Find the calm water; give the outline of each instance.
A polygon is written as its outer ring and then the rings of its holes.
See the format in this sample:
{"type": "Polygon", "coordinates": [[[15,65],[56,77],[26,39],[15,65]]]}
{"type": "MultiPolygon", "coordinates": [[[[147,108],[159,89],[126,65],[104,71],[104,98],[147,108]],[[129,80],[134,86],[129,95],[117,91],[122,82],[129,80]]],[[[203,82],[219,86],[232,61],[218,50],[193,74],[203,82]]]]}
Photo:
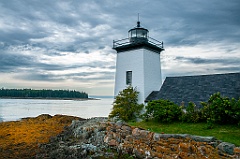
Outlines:
{"type": "Polygon", "coordinates": [[[76,100],[50,100],[28,99],[0,99],[0,121],[13,121],[18,120],[25,117],[35,117],[41,114],[47,114],[54,115],[59,114],[76,116],[84,118],[99,117],[107,117],[110,112],[112,108],[113,98],[103,98],[99,100],[74,101],[76,100]]]}

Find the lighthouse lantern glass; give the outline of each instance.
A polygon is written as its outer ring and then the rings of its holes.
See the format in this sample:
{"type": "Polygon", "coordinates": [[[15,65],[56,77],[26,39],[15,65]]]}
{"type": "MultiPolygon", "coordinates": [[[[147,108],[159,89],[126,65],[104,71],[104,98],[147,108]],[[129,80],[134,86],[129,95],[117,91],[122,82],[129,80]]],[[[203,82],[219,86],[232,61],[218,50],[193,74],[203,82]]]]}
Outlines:
{"type": "Polygon", "coordinates": [[[148,31],[144,29],[133,29],[129,31],[129,38],[136,38],[134,37],[141,38],[148,38],[148,31]]]}
{"type": "Polygon", "coordinates": [[[147,38],[147,30],[143,29],[138,29],[137,32],[137,37],[143,38],[147,38]]]}
{"type": "Polygon", "coordinates": [[[128,36],[132,37],[136,37],[137,35],[137,34],[136,30],[131,30],[129,33],[131,34],[128,36]]]}

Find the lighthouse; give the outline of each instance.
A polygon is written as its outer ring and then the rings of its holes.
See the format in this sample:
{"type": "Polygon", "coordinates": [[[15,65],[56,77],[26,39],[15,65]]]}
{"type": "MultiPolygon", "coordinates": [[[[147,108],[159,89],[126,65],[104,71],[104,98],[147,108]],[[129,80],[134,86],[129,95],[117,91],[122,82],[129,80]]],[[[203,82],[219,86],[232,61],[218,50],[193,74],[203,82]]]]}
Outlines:
{"type": "Polygon", "coordinates": [[[160,53],[164,50],[163,46],[163,42],[157,40],[149,37],[149,33],[148,29],[141,27],[140,22],[141,21],[137,21],[137,26],[133,28],[128,31],[128,38],[123,39],[119,40],[113,40],[113,49],[117,51],[116,63],[115,86],[114,92],[114,96],[117,96],[119,92],[126,88],[129,84],[134,88],[136,88],[139,93],[138,99],[138,103],[143,103],[148,95],[153,91],[159,91],[162,84],[160,53]]]}

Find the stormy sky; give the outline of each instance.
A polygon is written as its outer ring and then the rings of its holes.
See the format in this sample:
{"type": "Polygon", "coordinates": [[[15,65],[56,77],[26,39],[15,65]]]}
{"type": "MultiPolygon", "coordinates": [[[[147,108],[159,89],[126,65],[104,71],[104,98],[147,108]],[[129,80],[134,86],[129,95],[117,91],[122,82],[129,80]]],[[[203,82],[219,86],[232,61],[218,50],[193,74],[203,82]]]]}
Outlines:
{"type": "Polygon", "coordinates": [[[89,95],[113,95],[115,68],[116,52],[112,48],[112,41],[128,37],[128,30],[136,26],[137,19],[139,12],[140,16],[141,25],[149,30],[150,37],[164,42],[165,51],[161,53],[162,73],[164,80],[166,76],[179,76],[224,73],[240,72],[240,0],[234,0],[229,1],[223,0],[170,0],[123,0],[119,1],[109,0],[58,0],[54,1],[44,0],[26,0],[22,1],[16,0],[2,0],[0,3],[0,87],[9,88],[57,89],[72,89],[89,93],[89,95]]]}

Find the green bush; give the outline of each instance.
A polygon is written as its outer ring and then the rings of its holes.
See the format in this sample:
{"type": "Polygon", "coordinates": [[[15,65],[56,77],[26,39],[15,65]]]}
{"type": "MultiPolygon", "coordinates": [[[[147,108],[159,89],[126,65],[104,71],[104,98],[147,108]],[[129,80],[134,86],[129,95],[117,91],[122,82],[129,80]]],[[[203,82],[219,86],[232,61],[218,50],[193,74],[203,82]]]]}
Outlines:
{"type": "Polygon", "coordinates": [[[123,120],[124,121],[136,120],[139,117],[141,110],[142,112],[143,104],[138,104],[138,96],[139,92],[134,88],[132,86],[128,86],[127,88],[122,91],[120,91],[118,95],[117,95],[113,104],[113,109],[109,115],[109,119],[110,118],[116,117],[123,120]]]}
{"type": "Polygon", "coordinates": [[[183,122],[196,123],[200,121],[201,115],[200,111],[193,102],[189,102],[188,106],[186,107],[185,111],[183,111],[181,118],[181,119],[183,122]]]}
{"type": "Polygon", "coordinates": [[[181,106],[179,106],[168,100],[156,100],[149,102],[147,106],[146,107],[146,112],[143,116],[146,120],[153,119],[162,122],[167,122],[178,121],[179,119],[183,122],[195,123],[200,122],[206,122],[207,124],[207,128],[213,128],[214,123],[215,124],[238,124],[240,127],[240,97],[238,100],[234,99],[235,98],[230,99],[227,97],[222,97],[219,93],[215,93],[209,98],[208,102],[203,102],[201,103],[203,107],[198,109],[194,103],[190,102],[187,107],[181,106]]]}
{"type": "Polygon", "coordinates": [[[233,111],[229,112],[229,113],[232,117],[233,118],[233,122],[238,124],[239,127],[240,125],[240,98],[237,100],[233,98],[231,101],[231,104],[233,108],[233,111]]]}
{"type": "Polygon", "coordinates": [[[158,100],[150,101],[146,107],[146,112],[144,115],[146,119],[146,120],[151,119],[153,119],[162,122],[170,122],[178,120],[182,113],[181,107],[180,107],[172,102],[168,100],[163,100],[162,99],[158,100]]]}
{"type": "Polygon", "coordinates": [[[219,124],[240,124],[240,98],[239,100],[233,99],[235,98],[230,99],[227,97],[223,97],[219,94],[221,93],[215,93],[209,98],[208,102],[202,102],[202,107],[203,105],[202,111],[204,119],[206,120],[208,124],[218,123],[219,124]]]}

